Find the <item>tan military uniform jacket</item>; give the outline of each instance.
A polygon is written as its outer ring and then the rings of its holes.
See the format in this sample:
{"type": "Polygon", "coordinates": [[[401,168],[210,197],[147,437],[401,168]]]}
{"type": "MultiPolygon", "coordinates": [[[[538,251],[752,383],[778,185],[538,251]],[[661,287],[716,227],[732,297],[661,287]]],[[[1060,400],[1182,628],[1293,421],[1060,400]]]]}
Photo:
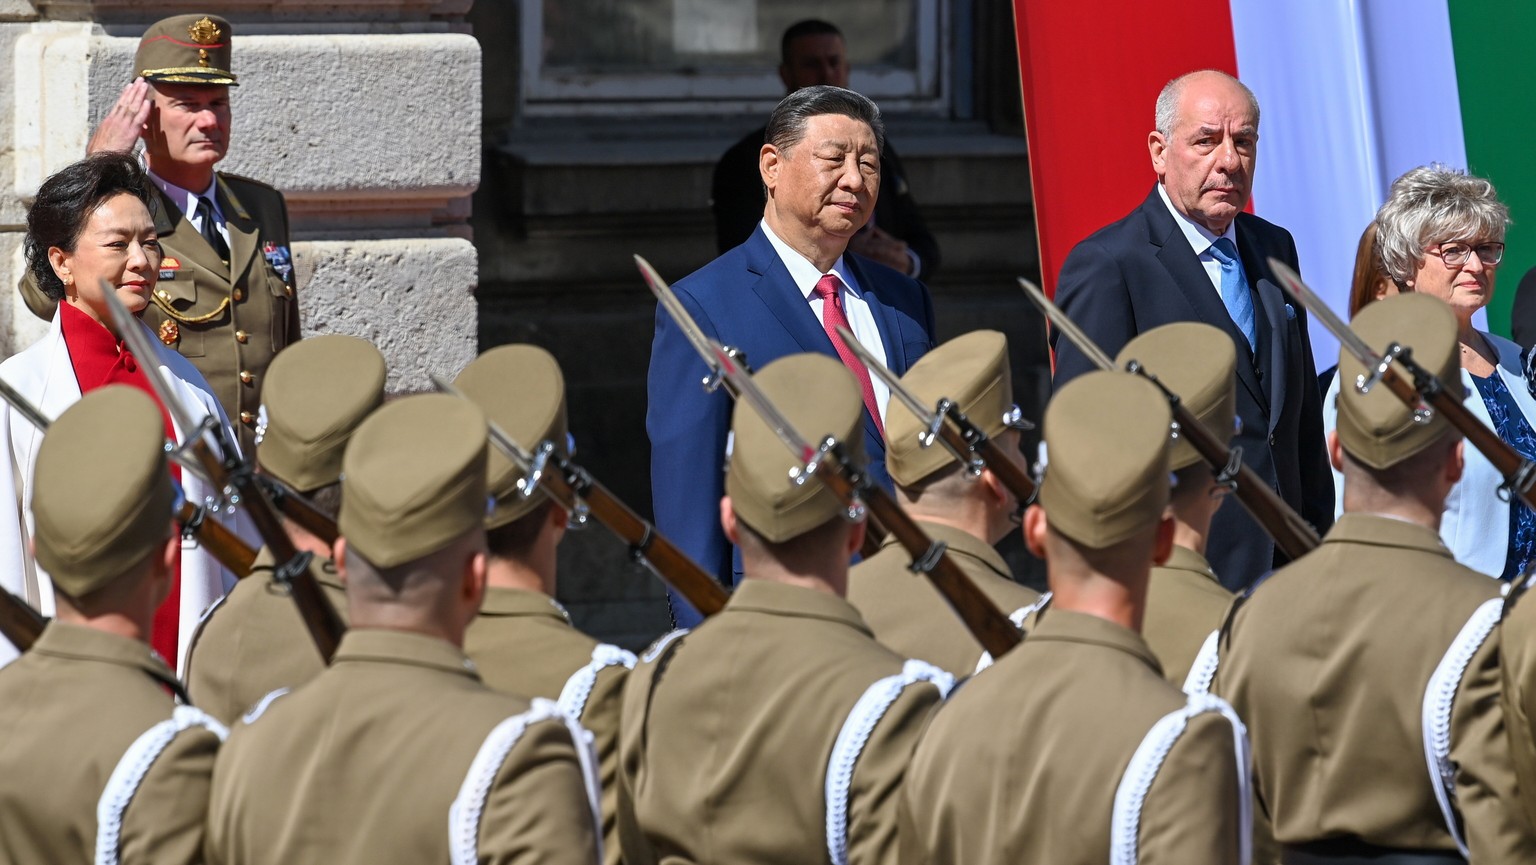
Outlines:
{"type": "Polygon", "coordinates": [[[1151,572],[1141,634],[1162,666],[1165,676],[1172,684],[1182,687],[1196,657],[1205,641],[1221,624],[1233,597],[1220,583],[1204,557],[1190,549],[1174,545],[1172,554],[1166,563],[1151,572]]]}
{"type": "MultiPolygon", "coordinates": [[[[269,548],[261,548],[249,576],[239,581],[233,590],[207,611],[192,638],[184,677],[193,702],[225,724],[231,724],[266,695],[279,688],[293,688],[317,676],[325,665],[292,597],[272,579],[273,559],[269,548]]],[[[331,561],[313,558],[310,571],[345,622],[347,612],[345,593],[331,561]]]]}
{"type": "Polygon", "coordinates": [[[178,687],[173,674],[145,643],[77,625],[52,622],[29,652],[0,671],[0,864],[116,862],[155,865],[200,862],[209,783],[223,727],[190,707],[177,707],[171,692],[178,687]]]}
{"type": "Polygon", "coordinates": [[[621,752],[620,829],[627,864],[748,863],[758,865],[889,862],[895,847],[897,792],[919,733],[942,690],[919,675],[926,668],[948,689],[947,675],[930,665],[909,663],[876,642],[856,610],[840,598],[822,591],[746,578],[722,611],[688,634],[659,643],[644,655],[626,685],[621,752]],[[861,750],[835,747],[857,703],[871,691],[878,711],[862,714],[853,725],[867,737],[861,750]]]}
{"type": "MultiPolygon", "coordinates": [[[[984,650],[927,577],[908,570],[911,557],[893,537],[887,537],[879,553],[851,568],[847,598],[863,617],[878,640],[902,655],[926,660],[958,676],[973,674],[984,650]]],[[[1015,582],[1005,561],[992,546],[964,531],[940,524],[917,521],[932,540],[946,542],[950,557],[1003,612],[1009,614],[1036,603],[1040,594],[1015,582]]]]}
{"type": "MultiPolygon", "coordinates": [[[[240,436],[243,453],[252,454],[262,385],[267,367],[275,353],[301,336],[286,205],[280,192],[269,185],[237,175],[217,173],[216,195],[229,232],[231,261],[227,266],[174,203],[155,186],[155,223],[164,255],[153,301],[142,318],[161,339],[191,361],[204,376],[240,436]]],[[[41,317],[51,318],[56,304],[44,296],[29,273],[20,286],[30,309],[41,317]]]]}
{"type": "Polygon", "coordinates": [[[1505,602],[1505,612],[1498,633],[1500,643],[1502,684],[1500,695],[1511,749],[1511,756],[1527,817],[1536,826],[1536,770],[1536,598],[1527,597],[1528,591],[1511,595],[1505,602]]]}
{"type": "Polygon", "coordinates": [[[480,682],[473,663],[447,641],[403,632],[356,628],[346,633],[330,668],[309,683],[252,711],[232,732],[215,770],[208,829],[208,865],[315,862],[376,865],[462,862],[595,864],[598,856],[595,811],[566,719],[547,700],[534,703],[491,691],[480,682]]]}
{"type": "Polygon", "coordinates": [[[556,700],[592,734],[602,788],[602,808],[605,861],[611,865],[619,862],[620,850],[616,827],[618,740],[624,680],[636,661],[634,654],[600,642],[573,628],[566,611],[553,599],[539,592],[489,587],[479,615],[466,633],[465,652],[476,664],[486,685],[503,693],[556,700]]]}
{"type": "Polygon", "coordinates": [[[1452,851],[1457,849],[1431,783],[1425,744],[1426,701],[1432,694],[1448,747],[1443,757],[1472,862],[1536,862],[1536,844],[1518,798],[1500,702],[1498,640],[1490,635],[1499,614],[1499,583],[1456,563],[1433,530],[1396,519],[1348,513],[1340,518],[1318,549],[1269,577],[1236,611],[1221,650],[1214,690],[1228,699],[1246,721],[1254,744],[1256,787],[1279,843],[1293,845],[1345,837],[1386,848],[1452,851]]]}
{"type": "Polygon", "coordinates": [[[913,759],[901,807],[901,863],[1101,865],[1111,860],[1112,835],[1132,817],[1137,831],[1122,834],[1121,852],[1142,865],[1231,865],[1240,861],[1239,775],[1233,724],[1218,711],[1193,714],[1160,763],[1127,768],[1159,720],[1188,707],[1185,696],[1163,679],[1156,660],[1139,634],[1098,617],[1047,607],[1021,645],[959,689],[934,718],[913,759]],[[1141,806],[1117,812],[1116,796],[1121,789],[1142,791],[1141,806]]]}

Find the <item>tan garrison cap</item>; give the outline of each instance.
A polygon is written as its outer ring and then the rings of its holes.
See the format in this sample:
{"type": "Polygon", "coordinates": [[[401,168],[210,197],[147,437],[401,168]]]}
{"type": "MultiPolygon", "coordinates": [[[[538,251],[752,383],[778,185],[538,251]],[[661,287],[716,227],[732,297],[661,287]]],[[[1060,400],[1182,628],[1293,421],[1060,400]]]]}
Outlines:
{"type": "Polygon", "coordinates": [[[419,394],[392,401],[371,414],[354,433],[343,458],[343,502],[338,527],[350,546],[376,567],[390,568],[436,552],[483,523],[487,511],[486,468],[487,439],[484,415],[469,401],[444,394],[419,394]]]}
{"type": "Polygon", "coordinates": [[[134,61],[135,75],[151,82],[237,86],[236,77],[230,70],[232,27],[226,19],[213,15],[189,14],[162,19],[151,26],[142,37],[134,61]]]}
{"type": "Polygon", "coordinates": [[[1169,497],[1170,411],[1166,398],[1156,387],[1139,377],[1116,372],[1093,371],[1072,380],[1057,393],[1047,407],[1043,426],[1047,463],[1038,498],[1051,527],[1060,534],[1092,549],[1109,547],[1160,521],[1169,497]]]}
{"type": "MultiPolygon", "coordinates": [[[[813,479],[798,487],[789,477],[790,469],[800,464],[765,421],[745,401],[738,401],[733,412],[734,443],[726,478],[726,491],[739,518],[769,542],[782,542],[798,536],[843,513],[842,501],[820,482],[813,479]]],[[[841,442],[856,465],[863,462],[862,393],[853,376],[839,360],[825,355],[809,353],[785,356],[766,365],[752,379],[808,443],[816,446],[829,434],[841,442]]]]}
{"type": "MultiPolygon", "coordinates": [[[[1114,361],[1121,369],[1135,359],[1180,398],[1182,404],[1224,443],[1229,443],[1236,430],[1236,350],[1231,338],[1215,326],[1194,322],[1179,322],[1158,327],[1140,334],[1125,346],[1114,361]]],[[[1170,459],[1170,470],[1176,471],[1199,462],[1202,458],[1182,435],[1175,440],[1170,459]]]]}
{"type": "MultiPolygon", "coordinates": [[[[1366,372],[1364,366],[1346,351],[1341,351],[1337,431],[1343,448],[1358,462],[1376,469],[1387,468],[1423,450],[1450,430],[1437,411],[1426,425],[1413,421],[1413,410],[1383,386],[1374,386],[1368,394],[1360,394],[1353,386],[1359,375],[1366,372]]],[[[1362,309],[1352,322],[1353,329],[1373,350],[1384,351],[1394,341],[1412,349],[1412,357],[1425,368],[1436,373],[1445,385],[1460,395],[1461,383],[1456,319],[1449,306],[1437,297],[1419,293],[1405,293],[1374,302],[1362,309]]]]}
{"type": "MultiPolygon", "coordinates": [[[[522,448],[531,454],[543,441],[550,441],[559,455],[568,456],[566,407],[563,375],[554,357],[544,349],[531,345],[507,345],[488,350],[467,366],[454,381],[455,385],[522,448]]],[[[545,499],[540,493],[524,498],[516,484],[525,475],[503,454],[492,445],[487,462],[489,491],[497,503],[485,523],[488,529],[505,525],[530,512],[545,499]]]]}
{"type": "Polygon", "coordinates": [[[165,428],[160,409],[147,394],[124,384],[95,389],[69,408],[49,428],[37,453],[32,507],[35,523],[36,558],[63,592],[77,599],[101,588],[130,569],[170,537],[176,494],[164,454],[165,428]]]}
{"type": "MultiPolygon", "coordinates": [[[[1006,430],[1005,415],[1014,407],[1006,336],[996,331],[980,330],[952,339],[924,355],[900,380],[925,406],[935,407],[940,399],[949,398],[990,438],[1006,430]]],[[[918,438],[928,430],[913,413],[903,406],[889,410],[886,422],[887,444],[886,466],[896,484],[909,486],[954,463],[955,456],[940,443],[923,447],[918,438]]]]}
{"type": "Polygon", "coordinates": [[[258,431],[257,452],[261,470],[299,492],[309,492],[340,480],[344,448],[353,432],[364,418],[383,403],[386,369],[383,355],[368,341],[350,336],[327,334],[304,339],[283,350],[271,361],[262,393],[262,426],[258,431]]]}

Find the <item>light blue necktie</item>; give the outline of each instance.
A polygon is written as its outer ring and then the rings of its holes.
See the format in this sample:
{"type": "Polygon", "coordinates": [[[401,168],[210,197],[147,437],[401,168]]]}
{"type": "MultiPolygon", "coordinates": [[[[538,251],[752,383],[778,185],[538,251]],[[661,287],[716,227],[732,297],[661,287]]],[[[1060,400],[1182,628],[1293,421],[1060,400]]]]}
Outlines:
{"type": "Polygon", "coordinates": [[[1220,289],[1223,301],[1232,320],[1247,339],[1251,350],[1256,350],[1257,335],[1255,314],[1250,289],[1234,244],[1231,239],[1223,237],[1217,239],[1210,248],[1211,255],[1219,262],[1221,269],[1221,282],[1220,289]]]}

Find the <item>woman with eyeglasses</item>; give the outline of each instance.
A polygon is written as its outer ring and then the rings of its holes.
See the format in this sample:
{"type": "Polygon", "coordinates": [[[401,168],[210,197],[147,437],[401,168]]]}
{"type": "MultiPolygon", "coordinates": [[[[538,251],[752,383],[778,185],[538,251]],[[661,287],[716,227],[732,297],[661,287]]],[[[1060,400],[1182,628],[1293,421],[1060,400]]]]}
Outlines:
{"type": "MultiPolygon", "coordinates": [[[[1502,259],[1509,212],[1488,180],[1436,164],[1412,169],[1393,182],[1387,202],[1378,211],[1375,222],[1377,244],[1385,272],[1399,290],[1435,295],[1449,304],[1459,323],[1461,383],[1466,389],[1465,407],[1526,458],[1536,458],[1536,404],[1524,372],[1518,344],[1474,327],[1473,318],[1493,297],[1497,267],[1502,259]]],[[[1459,562],[1502,580],[1514,579],[1536,556],[1536,514],[1517,499],[1498,491],[1504,478],[1475,448],[1464,446],[1464,472],[1448,497],[1439,534],[1459,562]]],[[[1334,430],[1336,396],[1341,383],[1335,379],[1324,401],[1326,431],[1334,430]]],[[[1342,476],[1335,470],[1336,502],[1343,505],[1342,476]]]]}

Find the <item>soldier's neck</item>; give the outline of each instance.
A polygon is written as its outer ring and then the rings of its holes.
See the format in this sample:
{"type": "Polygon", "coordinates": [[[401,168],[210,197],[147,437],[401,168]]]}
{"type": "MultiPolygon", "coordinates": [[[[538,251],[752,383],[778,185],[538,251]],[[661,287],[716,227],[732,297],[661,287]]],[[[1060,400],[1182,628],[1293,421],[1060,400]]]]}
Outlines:
{"type": "Polygon", "coordinates": [[[1087,569],[1065,569],[1051,568],[1048,562],[1049,585],[1052,592],[1051,607],[1099,617],[1139,633],[1142,628],[1149,568],[1142,566],[1138,573],[1110,574],[1087,569]]]}
{"type": "Polygon", "coordinates": [[[488,557],[487,572],[487,587],[514,589],[537,592],[553,597],[555,592],[556,572],[553,561],[543,568],[531,562],[492,555],[488,557]]]}
{"type": "Polygon", "coordinates": [[[147,157],[149,171],[163,180],[194,193],[201,193],[213,183],[214,169],[212,165],[188,165],[171,161],[155,161],[151,158],[147,157]]]}
{"type": "Polygon", "coordinates": [[[1207,548],[1210,523],[1208,518],[1200,525],[1187,522],[1179,515],[1174,516],[1173,545],[1191,550],[1204,556],[1207,548]]]}
{"type": "Polygon", "coordinates": [[[62,602],[57,603],[56,617],[59,621],[89,628],[145,643],[149,642],[153,618],[153,610],[135,611],[114,611],[91,615],[86,615],[62,602]]]}
{"type": "Polygon", "coordinates": [[[832,566],[819,573],[807,573],[792,571],[781,566],[776,562],[766,559],[758,562],[744,562],[745,575],[752,579],[797,586],[844,598],[847,593],[847,567],[845,563],[841,568],[832,566]]]}

